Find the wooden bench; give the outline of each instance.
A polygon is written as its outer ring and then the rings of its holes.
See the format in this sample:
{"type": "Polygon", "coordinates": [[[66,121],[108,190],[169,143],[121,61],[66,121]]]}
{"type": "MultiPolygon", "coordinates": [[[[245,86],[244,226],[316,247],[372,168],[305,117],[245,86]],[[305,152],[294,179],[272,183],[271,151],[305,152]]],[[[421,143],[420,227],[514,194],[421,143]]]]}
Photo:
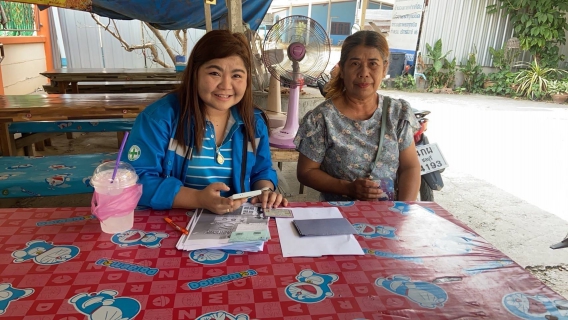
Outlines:
{"type": "Polygon", "coordinates": [[[121,68],[62,68],[45,71],[40,74],[50,79],[50,86],[44,87],[47,92],[63,93],[110,93],[141,92],[143,93],[169,91],[176,87],[180,81],[182,73],[176,72],[174,68],[135,68],[131,69],[121,68]]]}
{"type": "MultiPolygon", "coordinates": [[[[278,166],[279,169],[282,170],[282,163],[285,162],[297,162],[299,157],[299,152],[294,149],[282,149],[271,147],[271,155],[272,161],[277,162],[278,166]]],[[[304,193],[304,185],[300,183],[300,189],[299,193],[302,194],[304,193]]]]}
{"type": "MultiPolygon", "coordinates": [[[[10,132],[9,126],[16,123],[48,121],[65,122],[70,122],[78,120],[91,121],[98,121],[93,119],[133,119],[147,106],[164,95],[160,93],[150,93],[140,94],[124,93],[122,94],[78,94],[30,95],[0,96],[0,144],[3,156],[15,156],[17,149],[14,134],[10,132]]],[[[48,138],[50,133],[44,133],[44,137],[35,138],[26,136],[18,145],[19,147],[29,145],[48,138]]]]}
{"type": "Polygon", "coordinates": [[[149,92],[164,93],[164,94],[173,90],[179,85],[179,82],[175,82],[170,82],[147,83],[141,82],[126,82],[122,83],[118,82],[98,82],[77,84],[75,89],[69,84],[65,86],[49,84],[50,85],[43,85],[43,90],[49,94],[72,93],[82,93],[86,94],[99,93],[147,93],[149,92]]]}
{"type": "Polygon", "coordinates": [[[50,196],[76,194],[92,193],[94,189],[90,184],[90,179],[96,167],[102,163],[116,160],[117,153],[100,153],[94,154],[24,157],[20,156],[0,157],[2,165],[0,172],[0,199],[9,198],[50,196]]]}
{"type": "Polygon", "coordinates": [[[25,156],[34,156],[33,144],[35,144],[35,151],[44,151],[44,145],[50,145],[50,139],[54,134],[67,133],[68,138],[72,138],[72,132],[117,132],[117,146],[119,147],[125,132],[131,130],[135,120],[134,118],[127,118],[125,119],[102,119],[80,120],[54,121],[45,121],[23,122],[11,123],[8,127],[10,134],[21,133],[23,137],[16,139],[16,149],[23,148],[25,156]]]}
{"type": "MultiPolygon", "coordinates": [[[[41,156],[20,156],[0,157],[0,162],[3,166],[0,170],[0,198],[37,197],[89,193],[93,192],[93,188],[89,184],[92,174],[97,166],[108,161],[116,161],[117,152],[112,153],[104,153],[73,155],[41,156]]],[[[278,162],[280,169],[283,162],[297,161],[298,152],[294,150],[276,149],[271,149],[272,160],[278,162]]],[[[300,194],[304,193],[304,186],[300,184],[300,194]]]]}

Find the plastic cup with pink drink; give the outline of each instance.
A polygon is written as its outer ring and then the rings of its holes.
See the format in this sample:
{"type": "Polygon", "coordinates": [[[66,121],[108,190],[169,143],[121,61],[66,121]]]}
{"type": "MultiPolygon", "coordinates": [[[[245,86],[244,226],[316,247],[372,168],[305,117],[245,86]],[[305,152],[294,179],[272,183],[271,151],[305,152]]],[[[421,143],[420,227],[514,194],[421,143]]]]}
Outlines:
{"type": "Polygon", "coordinates": [[[113,162],[107,162],[96,167],[90,182],[94,189],[91,205],[92,212],[99,220],[101,224],[101,228],[103,232],[112,234],[124,232],[129,230],[133,227],[134,219],[134,211],[142,194],[142,185],[138,183],[138,176],[134,168],[129,163],[119,162],[117,167],[113,162]],[[116,172],[113,180],[113,174],[116,167],[116,172]]]}

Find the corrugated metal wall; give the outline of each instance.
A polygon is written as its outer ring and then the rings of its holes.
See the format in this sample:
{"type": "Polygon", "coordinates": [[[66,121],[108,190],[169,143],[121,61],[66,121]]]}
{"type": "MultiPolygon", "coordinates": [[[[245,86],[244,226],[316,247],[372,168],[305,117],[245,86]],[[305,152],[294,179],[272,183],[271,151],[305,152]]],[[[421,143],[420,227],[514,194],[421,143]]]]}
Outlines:
{"type": "MultiPolygon", "coordinates": [[[[99,27],[88,13],[72,10],[58,9],[62,30],[62,35],[67,58],[68,68],[149,68],[162,67],[151,60],[149,50],[147,53],[149,57],[145,59],[141,50],[127,52],[121,45],[119,41],[103,29],[99,32],[99,27]]],[[[147,28],[143,31],[142,22],[135,20],[115,20],[117,26],[124,41],[130,45],[135,45],[150,42],[155,43],[161,59],[173,67],[173,63],[162,46],[151,31],[147,28]]],[[[174,35],[173,31],[161,31],[168,44],[176,54],[181,54],[181,47],[174,35]]],[[[188,51],[186,55],[190,53],[194,45],[205,32],[204,30],[188,29],[188,51]]],[[[108,24],[109,19],[100,17],[100,21],[105,25],[108,24]]]]}
{"type": "MultiPolygon", "coordinates": [[[[450,60],[455,56],[459,66],[465,63],[470,52],[477,52],[477,63],[485,67],[492,67],[492,62],[489,47],[500,49],[513,35],[513,26],[509,21],[509,17],[505,15],[503,10],[495,14],[487,14],[487,6],[497,4],[499,0],[429,0],[428,5],[425,9],[423,27],[419,46],[419,50],[423,53],[423,58],[426,51],[426,43],[432,45],[441,37],[443,45],[443,52],[452,51],[448,56],[450,60]]],[[[531,57],[526,51],[520,55],[519,60],[530,61],[531,57]]],[[[568,56],[568,44],[560,47],[560,53],[568,56]]],[[[568,64],[563,62],[561,66],[567,68],[568,64]]]]}
{"type": "Polygon", "coordinates": [[[464,64],[470,52],[477,52],[477,62],[483,66],[491,66],[491,56],[489,52],[489,47],[500,49],[503,45],[513,34],[513,26],[508,23],[509,19],[502,13],[488,15],[486,7],[492,4],[496,4],[498,0],[430,0],[425,10],[419,50],[425,55],[426,51],[426,43],[433,45],[441,37],[443,45],[443,52],[452,51],[448,56],[450,60],[455,57],[459,65],[464,64]]]}

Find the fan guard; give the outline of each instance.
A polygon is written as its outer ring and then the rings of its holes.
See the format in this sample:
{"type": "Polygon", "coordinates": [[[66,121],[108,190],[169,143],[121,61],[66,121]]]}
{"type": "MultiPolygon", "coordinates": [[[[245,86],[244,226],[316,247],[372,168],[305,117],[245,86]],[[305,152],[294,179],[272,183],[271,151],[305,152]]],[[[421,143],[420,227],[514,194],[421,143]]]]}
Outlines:
{"type": "Polygon", "coordinates": [[[284,18],[276,22],[270,29],[265,38],[263,46],[263,62],[272,76],[279,80],[283,85],[288,86],[295,84],[300,84],[293,81],[294,77],[293,62],[289,56],[288,49],[295,44],[302,44],[305,48],[305,56],[298,62],[299,72],[303,77],[303,84],[310,85],[315,85],[319,76],[324,72],[330,57],[330,41],[324,29],[319,23],[312,19],[301,15],[292,15],[284,18]]]}

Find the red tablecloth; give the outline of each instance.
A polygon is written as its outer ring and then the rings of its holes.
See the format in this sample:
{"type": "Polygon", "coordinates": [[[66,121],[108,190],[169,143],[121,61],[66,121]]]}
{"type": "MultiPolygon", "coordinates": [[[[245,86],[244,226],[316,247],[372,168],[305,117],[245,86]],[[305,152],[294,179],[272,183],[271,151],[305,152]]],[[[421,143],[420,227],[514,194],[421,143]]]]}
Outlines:
{"type": "Polygon", "coordinates": [[[163,217],[168,216],[184,226],[189,219],[184,210],[136,212],[134,231],[121,237],[102,234],[98,221],[90,215],[90,208],[40,208],[0,209],[0,319],[240,319],[478,319],[568,319],[568,302],[523,269],[435,203],[357,202],[353,203],[294,203],[298,208],[338,205],[341,211],[360,232],[356,237],[366,252],[365,256],[327,256],[319,258],[282,258],[275,221],[270,222],[271,239],[260,253],[225,252],[214,250],[184,252],[174,249],[180,234],[164,222],[163,217]]]}

